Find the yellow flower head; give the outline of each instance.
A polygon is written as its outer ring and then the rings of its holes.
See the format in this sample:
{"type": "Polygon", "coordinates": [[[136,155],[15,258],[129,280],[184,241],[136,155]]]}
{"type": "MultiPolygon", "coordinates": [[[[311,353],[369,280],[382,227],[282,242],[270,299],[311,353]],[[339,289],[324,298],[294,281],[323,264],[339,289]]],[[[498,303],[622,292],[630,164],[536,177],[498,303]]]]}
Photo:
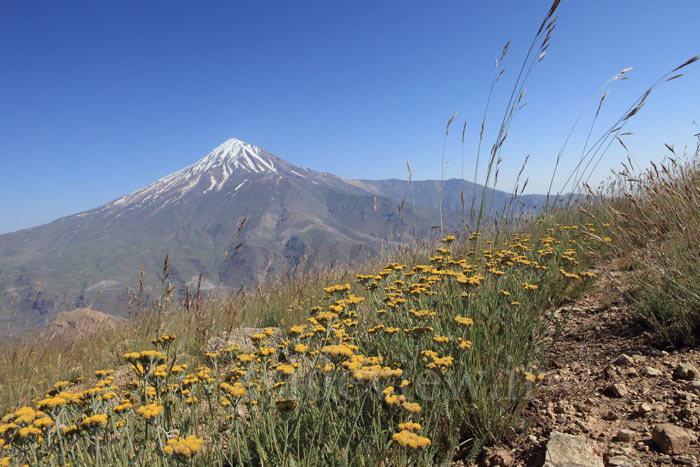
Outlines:
{"type": "Polygon", "coordinates": [[[444,336],[437,335],[433,336],[433,341],[437,343],[445,343],[449,342],[449,338],[445,336],[444,336]]]}
{"type": "Polygon", "coordinates": [[[28,426],[30,427],[24,427],[19,430],[19,434],[20,438],[26,438],[30,436],[38,436],[42,434],[41,430],[33,426],[28,426]]]}
{"type": "Polygon", "coordinates": [[[412,422],[404,422],[406,423],[402,423],[398,424],[399,430],[404,431],[416,432],[420,430],[422,428],[420,424],[412,422]]]}
{"type": "Polygon", "coordinates": [[[384,399],[387,404],[391,406],[394,405],[400,405],[400,404],[405,402],[406,400],[405,396],[398,394],[388,394],[390,395],[386,395],[384,399]]]}
{"type": "Polygon", "coordinates": [[[266,340],[266,335],[262,333],[258,333],[260,334],[254,334],[250,337],[253,342],[261,342],[264,340],[266,340]]]}
{"type": "Polygon", "coordinates": [[[406,410],[412,413],[420,413],[422,409],[421,410],[421,406],[417,403],[411,402],[403,402],[402,407],[406,410]]]}
{"type": "Polygon", "coordinates": [[[396,442],[401,446],[413,449],[424,449],[432,443],[429,438],[422,437],[408,430],[403,430],[398,433],[392,434],[392,439],[396,442]]]}
{"type": "Polygon", "coordinates": [[[282,374],[283,375],[288,376],[293,374],[295,370],[294,366],[287,364],[281,364],[277,366],[276,370],[278,374],[282,374]]]}
{"type": "Polygon", "coordinates": [[[45,417],[38,418],[33,422],[33,426],[38,427],[36,428],[41,428],[52,425],[53,424],[53,420],[49,417],[47,416],[43,416],[45,417]]]}
{"type": "Polygon", "coordinates": [[[108,418],[106,414],[97,414],[90,417],[87,417],[81,422],[80,427],[83,429],[87,429],[94,428],[103,427],[107,424],[108,418]]]}
{"type": "Polygon", "coordinates": [[[53,386],[54,389],[59,390],[60,390],[70,385],[70,382],[66,381],[57,381],[53,386]]]}
{"type": "Polygon", "coordinates": [[[334,358],[348,358],[353,355],[353,351],[348,345],[344,344],[338,345],[332,345],[324,346],[321,350],[322,353],[330,356],[334,358]]]}
{"type": "Polygon", "coordinates": [[[243,397],[246,393],[246,389],[242,385],[241,383],[235,383],[231,385],[225,382],[220,385],[221,389],[228,393],[232,397],[235,399],[239,399],[243,397]]]}
{"type": "Polygon", "coordinates": [[[461,349],[467,349],[471,348],[472,344],[472,342],[467,340],[462,340],[458,343],[458,347],[461,349]]]}
{"type": "Polygon", "coordinates": [[[50,409],[53,408],[58,407],[67,403],[67,399],[60,396],[57,396],[46,398],[42,400],[37,404],[37,408],[42,409],[46,408],[50,409]]]}
{"type": "Polygon", "coordinates": [[[22,407],[13,414],[14,418],[14,422],[18,424],[29,424],[35,419],[37,415],[33,408],[29,407],[22,407]]]}
{"type": "Polygon", "coordinates": [[[332,321],[333,320],[338,318],[338,314],[334,312],[330,311],[325,311],[317,314],[316,317],[317,321],[322,322],[332,321]]]}
{"type": "Polygon", "coordinates": [[[144,419],[149,420],[156,418],[163,411],[163,407],[155,403],[142,406],[137,409],[137,414],[141,415],[144,419]]]}
{"type": "Polygon", "coordinates": [[[462,325],[463,326],[472,326],[474,323],[473,319],[471,318],[464,317],[460,316],[456,316],[454,320],[458,324],[462,325]]]}
{"type": "Polygon", "coordinates": [[[194,435],[190,435],[185,438],[173,438],[167,441],[167,443],[163,450],[166,455],[171,456],[180,457],[183,461],[187,462],[187,460],[197,454],[200,450],[204,440],[198,438],[194,435]]]}
{"type": "Polygon", "coordinates": [[[126,411],[131,408],[133,408],[133,404],[130,401],[126,400],[128,401],[123,401],[113,409],[115,413],[121,413],[126,411]]]}

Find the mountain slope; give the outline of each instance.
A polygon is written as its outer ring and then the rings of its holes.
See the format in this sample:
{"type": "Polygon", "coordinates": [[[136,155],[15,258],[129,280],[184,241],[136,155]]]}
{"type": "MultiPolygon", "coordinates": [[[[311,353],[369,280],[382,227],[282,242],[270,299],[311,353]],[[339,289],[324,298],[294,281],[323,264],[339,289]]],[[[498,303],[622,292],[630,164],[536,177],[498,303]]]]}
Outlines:
{"type": "MultiPolygon", "coordinates": [[[[45,225],[0,236],[0,329],[5,330],[15,308],[13,331],[48,324],[58,312],[89,306],[116,315],[124,315],[125,285],[136,288],[142,264],[149,284],[157,284],[165,256],[169,254],[170,278],[180,292],[194,284],[200,272],[204,274],[204,287],[236,288],[262,280],[265,272],[270,276],[283,273],[287,268],[306,264],[325,265],[332,261],[343,262],[413,239],[414,225],[421,236],[439,222],[438,211],[427,207],[400,211],[400,201],[335,176],[297,167],[258,147],[231,138],[197,163],[165,177],[142,189],[95,209],[63,218],[45,225]],[[238,239],[233,238],[245,218],[245,224],[238,239]]],[[[458,226],[456,217],[449,225],[458,226]]]]}
{"type": "MultiPolygon", "coordinates": [[[[407,205],[412,204],[414,198],[417,205],[440,209],[442,182],[438,180],[412,181],[412,187],[409,181],[394,179],[385,180],[360,180],[356,185],[376,194],[400,201],[405,200],[407,205]]],[[[472,206],[472,199],[475,199],[474,208],[477,213],[483,194],[483,185],[457,179],[449,179],[444,181],[444,210],[462,212],[462,190],[464,190],[465,210],[468,219],[472,206]]],[[[500,213],[512,209],[515,213],[535,210],[543,206],[546,200],[546,195],[522,195],[512,202],[513,194],[504,191],[487,188],[485,199],[485,210],[494,213],[500,213]]]]}

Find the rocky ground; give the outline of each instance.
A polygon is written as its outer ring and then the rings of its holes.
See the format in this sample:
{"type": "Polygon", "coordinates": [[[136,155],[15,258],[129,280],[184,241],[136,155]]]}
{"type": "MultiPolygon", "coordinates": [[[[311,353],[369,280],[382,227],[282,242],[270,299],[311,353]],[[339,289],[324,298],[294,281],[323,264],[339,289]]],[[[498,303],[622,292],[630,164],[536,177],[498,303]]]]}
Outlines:
{"type": "Polygon", "coordinates": [[[476,464],[487,466],[594,466],[699,465],[700,459],[700,370],[700,351],[695,349],[664,349],[662,342],[651,334],[644,324],[622,300],[626,273],[614,271],[599,271],[598,284],[573,304],[556,311],[556,320],[560,325],[559,337],[552,339],[550,368],[527,409],[530,426],[524,433],[515,436],[504,445],[488,449],[476,464]]]}

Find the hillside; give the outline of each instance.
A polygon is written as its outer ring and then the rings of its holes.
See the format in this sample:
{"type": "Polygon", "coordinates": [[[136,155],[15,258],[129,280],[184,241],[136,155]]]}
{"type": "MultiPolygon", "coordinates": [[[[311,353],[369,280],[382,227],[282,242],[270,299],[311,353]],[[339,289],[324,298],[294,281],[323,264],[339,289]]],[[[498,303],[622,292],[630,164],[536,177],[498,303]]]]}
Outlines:
{"type": "Polygon", "coordinates": [[[5,231],[44,215],[36,203],[78,181],[84,198],[94,199],[103,188],[83,181],[115,182],[147,164],[157,168],[173,146],[196,147],[231,130],[306,152],[297,159],[336,168],[351,160],[357,180],[301,167],[260,147],[231,137],[191,164],[107,203],[30,229],[0,235],[0,467],[318,467],[597,467],[700,466],[700,132],[688,103],[700,93],[700,81],[684,78],[697,55],[649,80],[653,70],[697,43],[700,2],[552,2],[543,17],[529,28],[531,2],[383,2],[361,3],[222,2],[122,5],[13,4],[4,9],[4,35],[10,39],[0,91],[4,187],[11,193],[5,231]],[[412,180],[374,178],[399,156],[442,175],[457,158],[475,180],[412,180]],[[669,83],[684,86],[675,100],[668,92],[652,105],[654,90],[669,83]],[[102,180],[89,163],[115,163],[102,180]],[[628,58],[635,62],[610,77],[611,67],[628,58]],[[650,83],[635,92],[637,77],[650,83]],[[491,40],[514,39],[492,48],[491,40]]]}
{"type": "MultiPolygon", "coordinates": [[[[169,279],[178,297],[197,285],[199,273],[203,273],[203,290],[235,290],[292,271],[357,261],[426,237],[440,221],[434,190],[438,181],[414,182],[416,209],[411,205],[408,181],[354,181],[297,167],[259,147],[230,138],[192,166],[165,177],[144,188],[98,208],[69,216],[45,225],[0,236],[0,332],[4,332],[11,319],[13,332],[49,324],[59,312],[87,306],[115,315],[125,316],[125,285],[132,290],[139,288],[140,270],[144,265],[146,294],[159,296],[164,257],[168,254],[169,279]]],[[[446,182],[445,219],[447,232],[461,231],[461,186],[456,180],[446,182]]],[[[487,190],[498,210],[511,196],[501,191],[487,190]]],[[[523,197],[524,209],[532,208],[541,197],[523,197]]]]}
{"type": "MultiPolygon", "coordinates": [[[[440,209],[442,182],[438,180],[420,180],[412,182],[394,179],[386,180],[361,180],[362,186],[368,190],[398,201],[406,200],[407,206],[414,201],[417,205],[440,209]]],[[[546,201],[546,195],[522,195],[515,197],[510,193],[504,191],[488,188],[486,192],[485,211],[495,215],[511,210],[515,213],[532,212],[542,208],[546,201]]],[[[478,213],[483,193],[484,186],[469,181],[456,179],[449,179],[444,181],[444,210],[462,213],[462,189],[464,192],[465,202],[464,209],[468,221],[472,207],[472,198],[474,202],[474,211],[478,213]]]]}
{"type": "Polygon", "coordinates": [[[0,434],[10,460],[26,461],[32,453],[22,446],[55,433],[49,413],[64,425],[56,442],[32,444],[41,459],[59,456],[76,465],[146,463],[206,465],[339,465],[452,465],[513,466],[697,464],[698,449],[700,376],[697,341],[700,318],[688,288],[697,289],[697,275],[685,276],[684,271],[697,268],[695,237],[698,219],[685,208],[698,202],[698,155],[692,161],[628,176],[616,183],[615,197],[590,199],[579,209],[546,211],[517,230],[464,241],[448,236],[426,251],[417,247],[393,254],[390,262],[324,272],[317,271],[264,286],[251,295],[177,303],[114,328],[68,342],[31,342],[0,355],[0,387],[6,412],[0,434]]]}

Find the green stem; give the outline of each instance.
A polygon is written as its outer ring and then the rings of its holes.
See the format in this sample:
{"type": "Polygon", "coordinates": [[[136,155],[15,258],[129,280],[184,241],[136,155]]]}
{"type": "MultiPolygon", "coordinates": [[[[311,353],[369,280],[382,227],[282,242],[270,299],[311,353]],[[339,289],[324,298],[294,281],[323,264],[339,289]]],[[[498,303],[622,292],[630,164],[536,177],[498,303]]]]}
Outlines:
{"type": "Polygon", "coordinates": [[[95,465],[98,467],[100,466],[100,453],[99,438],[99,434],[96,432],[94,436],[95,448],[95,465]]]}

